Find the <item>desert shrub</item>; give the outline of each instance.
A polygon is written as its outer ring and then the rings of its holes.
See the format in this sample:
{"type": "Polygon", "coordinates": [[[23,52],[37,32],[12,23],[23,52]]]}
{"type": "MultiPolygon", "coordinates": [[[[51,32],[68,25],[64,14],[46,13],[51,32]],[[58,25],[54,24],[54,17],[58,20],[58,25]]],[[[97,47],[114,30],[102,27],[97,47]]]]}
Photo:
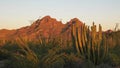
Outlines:
{"type": "Polygon", "coordinates": [[[10,44],[6,43],[2,48],[1,46],[0,53],[0,57],[5,60],[6,60],[7,58],[8,62],[5,66],[5,68],[37,68],[38,67],[38,63],[39,63],[38,59],[36,55],[29,47],[27,43],[28,42],[24,42],[21,40],[19,40],[14,43],[8,43],[10,44]],[[14,49],[15,48],[17,49],[14,49]]]}
{"type": "Polygon", "coordinates": [[[5,49],[0,49],[0,60],[4,60],[9,59],[12,57],[12,53],[5,49]]]}
{"type": "Polygon", "coordinates": [[[119,54],[120,50],[120,46],[116,45],[115,47],[110,49],[109,60],[110,65],[115,66],[120,66],[120,52],[119,54]]]}
{"type": "Polygon", "coordinates": [[[1,48],[1,49],[5,49],[11,52],[17,52],[18,49],[19,51],[20,47],[17,45],[19,44],[15,42],[13,43],[9,41],[10,42],[6,42],[1,48]]]}
{"type": "Polygon", "coordinates": [[[119,66],[120,66],[120,52],[119,54],[120,50],[120,31],[114,31],[114,32],[107,34],[109,42],[108,40],[109,47],[110,46],[109,50],[108,63],[114,67],[119,66]]]}
{"type": "Polygon", "coordinates": [[[10,58],[8,62],[5,67],[6,68],[38,68],[37,64],[36,64],[33,62],[29,60],[25,57],[18,55],[14,55],[11,59],[10,58]]]}

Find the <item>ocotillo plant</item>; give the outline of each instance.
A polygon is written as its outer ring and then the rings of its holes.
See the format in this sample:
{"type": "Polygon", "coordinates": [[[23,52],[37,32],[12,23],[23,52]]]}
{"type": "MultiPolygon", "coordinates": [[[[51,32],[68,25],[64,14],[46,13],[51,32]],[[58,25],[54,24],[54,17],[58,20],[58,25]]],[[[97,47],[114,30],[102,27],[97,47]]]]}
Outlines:
{"type": "Polygon", "coordinates": [[[96,65],[101,63],[105,58],[107,54],[108,48],[106,43],[106,39],[104,35],[102,35],[102,29],[101,25],[99,25],[99,29],[97,33],[96,26],[93,22],[93,26],[92,24],[91,29],[90,31],[89,27],[84,24],[80,27],[77,25],[78,23],[76,20],[75,22],[72,26],[71,35],[72,35],[73,45],[77,53],[82,56],[86,59],[91,61],[92,62],[96,65]]]}
{"type": "Polygon", "coordinates": [[[37,55],[30,49],[28,45],[28,41],[26,41],[21,37],[19,37],[16,41],[21,49],[22,49],[23,52],[25,52],[25,56],[23,57],[25,57],[29,60],[33,62],[35,63],[33,64],[37,64],[39,61],[37,55]]]}

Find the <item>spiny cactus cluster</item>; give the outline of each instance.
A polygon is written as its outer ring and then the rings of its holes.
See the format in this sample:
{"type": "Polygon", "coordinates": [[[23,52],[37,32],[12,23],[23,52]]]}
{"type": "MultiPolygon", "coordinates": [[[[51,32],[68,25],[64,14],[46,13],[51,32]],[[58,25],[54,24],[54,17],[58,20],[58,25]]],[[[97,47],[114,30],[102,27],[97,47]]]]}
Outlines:
{"type": "Polygon", "coordinates": [[[102,29],[101,25],[99,25],[99,29],[97,33],[96,25],[93,23],[92,27],[91,25],[91,31],[89,27],[84,24],[80,27],[76,24],[78,24],[77,20],[72,26],[72,28],[71,32],[73,45],[77,53],[86,59],[92,62],[97,65],[98,64],[102,63],[108,53],[108,49],[105,36],[102,34],[102,29]]]}

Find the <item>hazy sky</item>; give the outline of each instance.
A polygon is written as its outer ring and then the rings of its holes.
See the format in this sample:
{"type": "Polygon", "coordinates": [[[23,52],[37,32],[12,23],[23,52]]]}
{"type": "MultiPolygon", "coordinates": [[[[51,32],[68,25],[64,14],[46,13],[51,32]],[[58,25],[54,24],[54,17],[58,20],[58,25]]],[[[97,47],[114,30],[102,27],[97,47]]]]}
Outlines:
{"type": "Polygon", "coordinates": [[[57,20],[62,20],[64,23],[75,17],[79,18],[82,21],[89,25],[91,25],[93,21],[98,25],[99,24],[101,24],[102,25],[104,30],[109,29],[113,29],[115,25],[115,23],[120,23],[120,0],[0,0],[0,29],[6,28],[11,29],[19,28],[23,26],[30,25],[30,22],[36,20],[36,19],[44,17],[44,16],[49,15],[54,18],[57,18],[57,20]]]}

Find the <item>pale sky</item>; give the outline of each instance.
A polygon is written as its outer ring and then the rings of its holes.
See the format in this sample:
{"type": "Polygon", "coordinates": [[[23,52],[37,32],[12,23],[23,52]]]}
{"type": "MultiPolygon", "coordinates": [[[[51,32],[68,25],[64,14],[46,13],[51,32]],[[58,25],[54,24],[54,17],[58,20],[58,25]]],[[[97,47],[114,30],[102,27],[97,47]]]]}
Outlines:
{"type": "Polygon", "coordinates": [[[0,29],[5,29],[3,28],[10,29],[14,29],[29,25],[30,25],[30,21],[35,21],[36,19],[41,18],[47,15],[51,15],[50,16],[57,19],[58,21],[61,20],[65,23],[69,21],[71,19],[76,17],[83,22],[84,22],[88,25],[91,25],[93,21],[94,21],[96,25],[100,24],[102,25],[104,30],[111,29],[113,29],[114,28],[116,23],[120,23],[120,0],[0,0],[0,29]]]}

